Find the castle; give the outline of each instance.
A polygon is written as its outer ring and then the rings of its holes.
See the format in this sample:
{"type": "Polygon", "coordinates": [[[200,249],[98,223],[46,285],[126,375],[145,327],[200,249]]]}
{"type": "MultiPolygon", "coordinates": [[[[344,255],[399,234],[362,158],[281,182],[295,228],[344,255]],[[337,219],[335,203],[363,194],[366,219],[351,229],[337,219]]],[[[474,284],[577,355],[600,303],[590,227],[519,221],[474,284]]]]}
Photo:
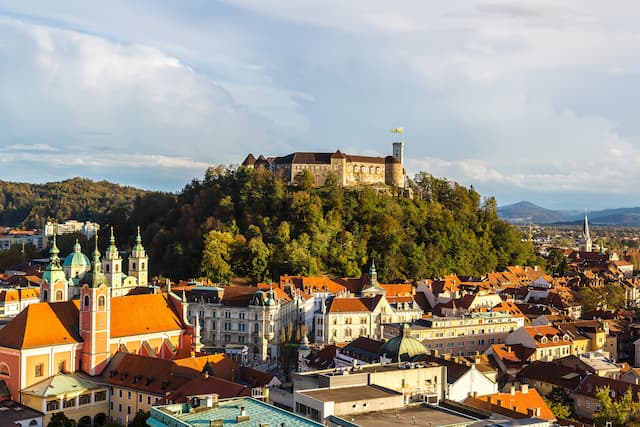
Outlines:
{"type": "Polygon", "coordinates": [[[263,168],[271,170],[283,177],[287,184],[294,183],[297,176],[309,170],[314,179],[314,184],[319,186],[324,184],[329,175],[333,175],[342,187],[354,187],[362,185],[383,185],[395,187],[404,187],[403,149],[405,145],[401,142],[394,142],[392,155],[384,157],[376,157],[344,154],[339,150],[333,153],[301,152],[296,152],[280,157],[265,157],[261,154],[257,159],[250,153],[240,166],[253,169],[263,168]]]}

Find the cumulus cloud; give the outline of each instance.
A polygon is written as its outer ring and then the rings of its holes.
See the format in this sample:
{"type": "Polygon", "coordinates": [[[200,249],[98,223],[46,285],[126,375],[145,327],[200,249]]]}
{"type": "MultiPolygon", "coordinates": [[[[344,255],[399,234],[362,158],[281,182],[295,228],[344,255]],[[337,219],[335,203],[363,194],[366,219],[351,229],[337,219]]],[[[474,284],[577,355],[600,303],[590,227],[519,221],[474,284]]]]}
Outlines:
{"type": "Polygon", "coordinates": [[[20,168],[3,167],[2,179],[36,179],[43,167],[60,168],[71,166],[103,171],[109,168],[118,168],[126,180],[127,168],[150,169],[160,167],[184,169],[196,176],[209,164],[235,163],[246,154],[242,147],[248,143],[262,145],[273,139],[274,123],[269,118],[251,112],[225,89],[178,60],[152,47],[133,44],[118,44],[95,36],[0,18],[0,57],[7,58],[0,65],[0,126],[3,130],[0,139],[5,166],[21,162],[20,168]]]}

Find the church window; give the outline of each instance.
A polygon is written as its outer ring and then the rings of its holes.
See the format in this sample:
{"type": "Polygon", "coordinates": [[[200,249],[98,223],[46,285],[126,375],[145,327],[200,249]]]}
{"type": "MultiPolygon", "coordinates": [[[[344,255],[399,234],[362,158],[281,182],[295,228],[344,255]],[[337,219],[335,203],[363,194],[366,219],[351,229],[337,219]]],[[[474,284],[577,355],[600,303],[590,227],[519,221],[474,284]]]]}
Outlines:
{"type": "Polygon", "coordinates": [[[43,290],[43,301],[48,301],[48,292],[47,290],[43,290]]]}
{"type": "Polygon", "coordinates": [[[106,299],[104,295],[100,295],[98,298],[98,307],[100,310],[104,310],[106,305],[106,299]]]}
{"type": "Polygon", "coordinates": [[[110,267],[108,263],[106,266],[106,272],[109,273],[110,269],[110,267]]]}
{"type": "Polygon", "coordinates": [[[132,270],[135,270],[136,268],[136,264],[134,261],[132,264],[132,270]]]}
{"type": "Polygon", "coordinates": [[[141,263],[141,270],[144,270],[145,268],[145,264],[143,263],[141,263]]]}
{"type": "Polygon", "coordinates": [[[115,267],[115,273],[118,273],[119,271],[119,267],[117,264],[113,267],[115,267]]]}
{"type": "Polygon", "coordinates": [[[62,301],[63,299],[63,292],[62,290],[58,290],[57,292],[56,290],[56,301],[62,301]]]}
{"type": "Polygon", "coordinates": [[[89,296],[85,296],[84,299],[84,307],[87,307],[88,308],[90,304],[90,300],[89,296]]]}

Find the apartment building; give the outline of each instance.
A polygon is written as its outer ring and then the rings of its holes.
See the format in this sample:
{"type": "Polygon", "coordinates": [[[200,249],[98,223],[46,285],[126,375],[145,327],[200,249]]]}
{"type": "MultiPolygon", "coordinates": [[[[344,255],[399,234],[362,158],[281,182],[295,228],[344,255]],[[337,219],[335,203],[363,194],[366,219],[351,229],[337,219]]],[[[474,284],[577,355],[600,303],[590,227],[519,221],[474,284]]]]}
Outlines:
{"type": "MultiPolygon", "coordinates": [[[[524,318],[516,317],[504,312],[476,312],[458,316],[451,316],[447,317],[433,316],[432,318],[415,320],[410,325],[412,337],[421,341],[425,346],[427,350],[436,350],[441,353],[452,354],[461,356],[474,354],[486,351],[492,344],[502,343],[509,333],[523,326],[524,318]]],[[[388,339],[397,336],[401,333],[402,326],[396,323],[384,325],[384,337],[388,339]]]]}

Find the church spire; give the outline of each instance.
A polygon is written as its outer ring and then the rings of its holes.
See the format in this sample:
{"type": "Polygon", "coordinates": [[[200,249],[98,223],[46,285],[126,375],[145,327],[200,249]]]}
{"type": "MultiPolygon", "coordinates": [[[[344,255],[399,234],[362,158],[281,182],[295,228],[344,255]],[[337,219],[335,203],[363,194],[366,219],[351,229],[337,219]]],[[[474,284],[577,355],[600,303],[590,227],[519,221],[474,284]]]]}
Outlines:
{"type": "Polygon", "coordinates": [[[114,234],[113,227],[110,227],[110,237],[109,241],[110,243],[107,249],[106,253],[106,257],[109,259],[113,259],[118,258],[119,253],[118,252],[117,246],[115,244],[115,239],[114,234]]]}
{"type": "Polygon", "coordinates": [[[53,237],[52,246],[49,252],[50,254],[50,262],[48,268],[48,269],[52,270],[53,269],[61,269],[59,254],[60,252],[57,246],[56,242],[56,238],[57,230],[54,230],[53,237]]]}
{"type": "Polygon", "coordinates": [[[591,252],[592,248],[592,240],[590,234],[589,225],[587,215],[587,211],[585,208],[585,212],[583,226],[583,247],[584,251],[589,252],[591,252]]]}

